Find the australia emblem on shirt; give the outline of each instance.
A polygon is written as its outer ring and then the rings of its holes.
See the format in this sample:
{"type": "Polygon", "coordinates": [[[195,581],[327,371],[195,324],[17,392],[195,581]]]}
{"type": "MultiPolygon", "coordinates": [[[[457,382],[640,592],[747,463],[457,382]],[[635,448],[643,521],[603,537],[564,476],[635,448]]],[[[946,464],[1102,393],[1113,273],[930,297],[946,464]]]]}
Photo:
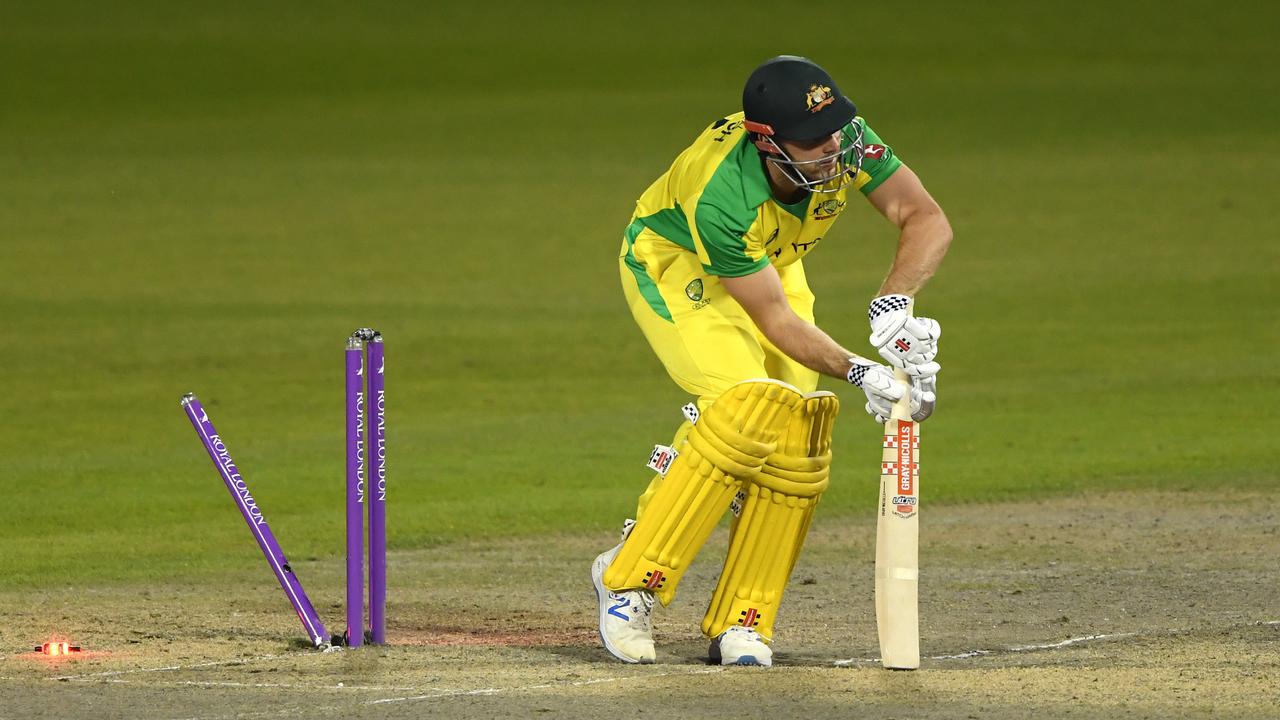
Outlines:
{"type": "Polygon", "coordinates": [[[693,301],[697,302],[703,297],[703,283],[701,279],[694,279],[685,288],[686,295],[693,301]]]}
{"type": "Polygon", "coordinates": [[[813,209],[812,214],[814,220],[826,220],[831,219],[838,215],[843,209],[846,203],[843,201],[835,199],[828,199],[817,204],[813,209]]]}

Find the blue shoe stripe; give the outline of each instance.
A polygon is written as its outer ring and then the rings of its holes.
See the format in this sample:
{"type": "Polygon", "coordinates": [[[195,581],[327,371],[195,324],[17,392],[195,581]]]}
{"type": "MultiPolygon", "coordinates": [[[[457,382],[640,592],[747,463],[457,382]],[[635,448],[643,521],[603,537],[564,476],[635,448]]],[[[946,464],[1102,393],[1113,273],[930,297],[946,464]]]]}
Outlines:
{"type": "Polygon", "coordinates": [[[627,598],[619,598],[615,597],[614,599],[621,601],[616,604],[609,607],[608,614],[617,617],[626,622],[630,622],[630,618],[624,613],[618,611],[621,609],[630,606],[630,600],[627,598]]]}

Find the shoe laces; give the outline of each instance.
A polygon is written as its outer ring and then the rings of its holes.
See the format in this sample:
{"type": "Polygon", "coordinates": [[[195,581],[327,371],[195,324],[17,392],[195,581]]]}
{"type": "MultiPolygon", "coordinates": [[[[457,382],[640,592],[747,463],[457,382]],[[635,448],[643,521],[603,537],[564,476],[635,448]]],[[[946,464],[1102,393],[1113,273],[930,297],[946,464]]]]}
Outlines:
{"type": "Polygon", "coordinates": [[[654,592],[641,590],[633,591],[640,602],[632,604],[635,609],[635,618],[639,626],[645,631],[649,631],[651,627],[651,621],[652,611],[655,600],[654,592]]]}

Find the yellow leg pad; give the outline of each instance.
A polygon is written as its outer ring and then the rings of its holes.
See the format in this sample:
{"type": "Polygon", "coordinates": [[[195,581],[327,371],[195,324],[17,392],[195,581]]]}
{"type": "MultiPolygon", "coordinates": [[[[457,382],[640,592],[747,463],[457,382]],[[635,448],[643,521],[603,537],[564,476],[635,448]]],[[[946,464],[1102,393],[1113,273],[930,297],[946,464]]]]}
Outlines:
{"type": "Polygon", "coordinates": [[[710,405],[690,431],[680,453],[646,503],[643,512],[620,551],[602,578],[606,587],[615,591],[642,588],[653,590],[664,605],[670,603],[682,575],[729,506],[743,479],[754,477],[777,446],[778,439],[805,398],[791,385],[773,380],[751,380],[733,386],[710,405]]]}
{"type": "Polygon", "coordinates": [[[730,546],[723,571],[702,624],[703,633],[714,638],[735,624],[756,630],[766,641],[771,640],[774,621],[787,583],[808,531],[814,511],[829,482],[831,432],[839,407],[837,398],[829,392],[810,393],[780,438],[776,449],[756,476],[744,482],[740,512],[731,529],[730,546]]]}

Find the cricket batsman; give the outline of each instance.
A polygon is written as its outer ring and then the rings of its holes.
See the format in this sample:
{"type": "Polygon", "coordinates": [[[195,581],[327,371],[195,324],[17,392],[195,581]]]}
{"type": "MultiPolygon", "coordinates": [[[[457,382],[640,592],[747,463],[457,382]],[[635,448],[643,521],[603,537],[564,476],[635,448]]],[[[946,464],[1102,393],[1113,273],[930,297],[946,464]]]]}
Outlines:
{"type": "Polygon", "coordinates": [[[702,623],[713,661],[726,665],[771,665],[775,623],[786,585],[829,477],[831,434],[839,403],[835,394],[815,391],[821,374],[847,381],[865,392],[865,411],[883,424],[896,401],[909,394],[912,417],[919,422],[931,414],[935,405],[939,323],[912,314],[912,299],[937,269],[953,236],[945,215],[918,178],[869,125],[824,69],[802,57],[779,55],[753,70],[743,90],[742,111],[713,121],[639,199],[621,246],[619,266],[624,293],[634,318],[673,380],[694,397],[670,447],[657,446],[649,464],[657,473],[639,500],[635,520],[625,521],[621,543],[597,557],[592,566],[602,643],[613,656],[627,663],[655,662],[651,617],[655,600],[669,605],[687,568],[727,510],[733,513],[727,558],[702,623]],[[870,342],[884,362],[907,372],[909,385],[896,381],[891,368],[847,350],[814,324],[814,297],[806,281],[803,259],[819,245],[857,192],[901,231],[892,267],[869,305],[870,342]]]}

